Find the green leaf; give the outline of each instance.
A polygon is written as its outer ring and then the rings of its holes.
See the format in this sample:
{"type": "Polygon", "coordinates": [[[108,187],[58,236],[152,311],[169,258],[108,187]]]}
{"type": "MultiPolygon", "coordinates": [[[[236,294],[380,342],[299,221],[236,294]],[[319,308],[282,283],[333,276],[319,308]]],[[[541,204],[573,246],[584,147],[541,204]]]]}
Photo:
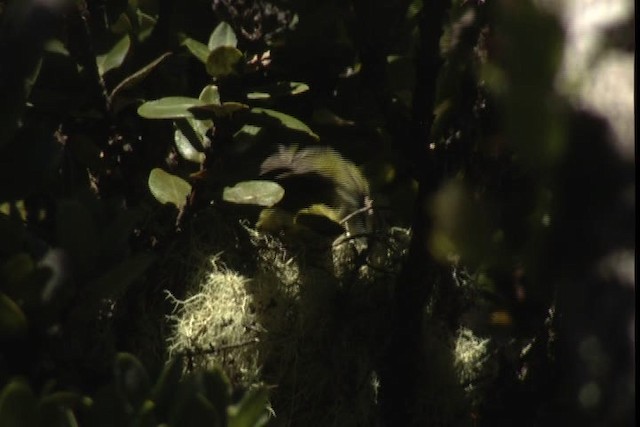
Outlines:
{"type": "Polygon", "coordinates": [[[279,97],[297,95],[307,92],[310,88],[307,84],[299,82],[278,82],[278,83],[266,86],[259,87],[253,92],[247,93],[247,98],[251,100],[264,100],[279,97]]]}
{"type": "Polygon", "coordinates": [[[163,204],[170,203],[181,209],[186,203],[187,198],[191,192],[191,185],[180,177],[170,174],[159,168],[155,168],[150,173],[148,181],[148,185],[154,197],[163,204]]]}
{"type": "Polygon", "coordinates": [[[113,90],[110,95],[110,98],[114,98],[116,94],[123,90],[134,86],[143,80],[159,65],[167,58],[173,54],[171,52],[167,52],[162,55],[134,73],[130,75],[121,81],[113,90]]]}
{"type": "Polygon", "coordinates": [[[268,207],[272,206],[282,199],[284,195],[284,189],[277,183],[270,181],[253,180],[241,182],[232,187],[225,187],[223,194],[223,200],[231,203],[242,204],[250,204],[268,207]]]}
{"type": "Polygon", "coordinates": [[[136,13],[138,20],[138,32],[137,37],[138,41],[142,42],[148,38],[151,34],[157,22],[156,18],[145,13],[140,10],[137,10],[136,13]]]}
{"type": "Polygon", "coordinates": [[[244,56],[237,48],[230,46],[219,46],[208,55],[206,62],[206,70],[208,74],[216,78],[223,78],[235,74],[237,75],[244,56]]]}
{"type": "Polygon", "coordinates": [[[115,34],[123,35],[131,33],[133,31],[133,27],[131,22],[129,18],[126,13],[121,13],[114,24],[111,25],[110,30],[115,34]]]}
{"type": "Polygon", "coordinates": [[[248,391],[239,403],[228,408],[229,422],[228,427],[260,427],[266,425],[269,418],[267,410],[268,395],[266,389],[259,388],[248,391]]]}
{"type": "Polygon", "coordinates": [[[187,118],[174,121],[175,125],[188,140],[194,149],[200,151],[201,148],[210,148],[211,142],[206,133],[213,127],[213,121],[206,119],[197,119],[187,118]]]}
{"type": "Polygon", "coordinates": [[[206,157],[204,153],[196,149],[191,143],[188,137],[178,128],[176,128],[174,134],[174,139],[177,150],[180,155],[186,160],[197,163],[201,164],[205,161],[206,157]]]}
{"type": "Polygon", "coordinates": [[[129,50],[131,43],[129,35],[125,35],[116,43],[110,51],[103,55],[96,56],[96,59],[99,73],[102,77],[109,71],[118,67],[122,64],[129,50]]]}
{"type": "Polygon", "coordinates": [[[214,30],[211,34],[208,43],[208,49],[212,51],[221,46],[237,47],[237,38],[234,31],[230,25],[225,22],[221,22],[214,30]]]}
{"type": "Polygon", "coordinates": [[[44,43],[44,51],[50,53],[61,55],[67,57],[71,56],[68,50],[64,44],[60,39],[53,38],[44,43]]]}
{"type": "Polygon", "coordinates": [[[195,98],[185,97],[166,97],[157,100],[145,102],[138,109],[138,114],[144,118],[153,119],[167,119],[193,117],[192,112],[188,110],[193,107],[206,105],[200,100],[195,98]]]}
{"type": "Polygon", "coordinates": [[[199,99],[206,104],[221,105],[220,95],[217,85],[208,85],[204,87],[199,96],[199,99]]]}
{"type": "Polygon", "coordinates": [[[148,375],[144,367],[136,357],[128,353],[119,353],[116,357],[114,369],[115,382],[116,388],[120,396],[125,399],[129,414],[139,409],[148,396],[151,388],[148,375]]]}
{"type": "Polygon", "coordinates": [[[286,127],[293,130],[306,133],[316,141],[320,139],[318,135],[313,132],[305,123],[294,117],[278,111],[262,108],[252,108],[251,111],[254,115],[266,117],[270,119],[275,119],[279,125],[286,127]]]}
{"type": "Polygon", "coordinates": [[[237,143],[239,149],[244,149],[249,147],[255,144],[260,140],[261,136],[262,128],[258,126],[248,125],[250,124],[245,124],[233,136],[234,141],[237,143]]]}
{"type": "Polygon", "coordinates": [[[207,65],[207,60],[210,54],[210,51],[206,45],[194,39],[188,37],[184,37],[181,42],[181,45],[185,46],[190,52],[194,56],[203,63],[207,65]]]}
{"type": "MultiPolygon", "coordinates": [[[[27,330],[27,321],[26,317],[18,305],[10,298],[4,294],[0,292],[0,342],[10,341],[16,338],[23,336],[27,330]]],[[[2,421],[1,416],[0,421],[2,421]]]]}
{"type": "Polygon", "coordinates": [[[0,395],[0,425],[10,427],[26,427],[35,426],[37,421],[37,400],[33,392],[29,386],[24,380],[18,379],[14,379],[5,386],[0,395]]]}

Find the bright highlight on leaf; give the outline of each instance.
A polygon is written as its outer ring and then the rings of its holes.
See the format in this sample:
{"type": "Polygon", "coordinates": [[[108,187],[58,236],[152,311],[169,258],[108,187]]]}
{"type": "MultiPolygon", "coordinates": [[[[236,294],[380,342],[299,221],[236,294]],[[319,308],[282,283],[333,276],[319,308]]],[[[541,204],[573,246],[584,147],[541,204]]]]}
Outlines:
{"type": "Polygon", "coordinates": [[[230,25],[225,22],[221,22],[214,30],[210,36],[208,43],[208,49],[212,51],[221,46],[237,47],[237,38],[234,31],[230,25]]]}
{"type": "Polygon", "coordinates": [[[179,153],[184,159],[197,163],[203,163],[205,159],[205,154],[197,150],[191,143],[188,138],[180,129],[176,129],[174,135],[174,139],[177,149],[179,153]]]}
{"type": "Polygon", "coordinates": [[[96,61],[99,73],[102,76],[111,70],[119,67],[124,61],[129,50],[131,42],[129,36],[126,35],[117,42],[111,50],[103,55],[96,56],[96,61]]]}
{"type": "Polygon", "coordinates": [[[146,102],[137,109],[139,115],[145,118],[152,119],[192,118],[193,114],[189,110],[190,108],[205,105],[205,103],[199,99],[187,97],[168,97],[146,102]]]}
{"type": "Polygon", "coordinates": [[[241,182],[231,187],[225,187],[223,194],[223,200],[233,203],[240,204],[250,204],[268,207],[272,206],[281,200],[284,195],[284,189],[278,184],[271,181],[255,180],[241,182]]]}
{"type": "Polygon", "coordinates": [[[186,200],[191,192],[191,185],[180,177],[170,174],[159,168],[154,168],[149,175],[148,184],[149,188],[154,197],[162,204],[170,203],[181,209],[186,204],[186,200]]]}
{"type": "Polygon", "coordinates": [[[203,102],[207,104],[211,104],[220,105],[221,103],[219,91],[217,85],[208,85],[204,87],[199,96],[199,99],[203,102]]]}
{"type": "Polygon", "coordinates": [[[195,57],[202,62],[206,64],[210,51],[206,45],[194,39],[185,36],[182,40],[181,44],[187,48],[190,52],[195,57]]]}
{"type": "Polygon", "coordinates": [[[303,132],[307,134],[317,141],[320,139],[318,135],[313,132],[307,125],[298,119],[294,117],[281,112],[269,109],[261,108],[252,108],[251,112],[258,115],[267,116],[270,118],[275,119],[283,126],[293,130],[303,132]]]}

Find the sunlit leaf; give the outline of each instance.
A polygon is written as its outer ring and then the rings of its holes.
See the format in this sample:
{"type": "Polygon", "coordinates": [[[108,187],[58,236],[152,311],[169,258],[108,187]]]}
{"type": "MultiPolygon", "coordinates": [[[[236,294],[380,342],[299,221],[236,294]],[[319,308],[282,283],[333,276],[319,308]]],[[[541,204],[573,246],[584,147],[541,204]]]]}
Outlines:
{"type": "Polygon", "coordinates": [[[206,60],[206,69],[208,74],[217,78],[226,77],[238,73],[238,69],[241,64],[244,57],[242,53],[237,48],[230,46],[220,46],[211,52],[206,60]]]}
{"type": "Polygon", "coordinates": [[[204,153],[199,151],[192,145],[187,136],[178,128],[176,128],[174,134],[174,139],[178,153],[185,159],[199,164],[203,163],[206,157],[204,153]]]}
{"type": "Polygon", "coordinates": [[[320,139],[318,135],[313,132],[307,125],[298,119],[294,117],[284,113],[277,111],[269,109],[261,108],[252,108],[251,113],[261,116],[265,116],[269,118],[274,119],[281,125],[290,129],[297,131],[303,132],[307,134],[316,140],[320,139]]]}
{"type": "Polygon", "coordinates": [[[182,118],[193,117],[193,114],[189,110],[189,108],[206,105],[200,100],[195,98],[185,97],[167,97],[156,100],[146,102],[138,108],[138,114],[144,118],[153,119],[163,119],[182,118]]]}
{"type": "Polygon", "coordinates": [[[224,46],[237,47],[237,38],[234,31],[230,25],[225,22],[221,22],[214,30],[210,36],[208,43],[208,47],[210,51],[212,51],[219,47],[224,46]]]}
{"type": "Polygon", "coordinates": [[[250,204],[268,207],[272,206],[282,199],[284,195],[284,189],[277,183],[270,181],[256,180],[241,182],[232,187],[226,187],[223,192],[223,200],[233,203],[242,204],[250,204]]]}
{"type": "Polygon", "coordinates": [[[103,55],[96,56],[96,58],[99,74],[102,76],[111,70],[119,67],[123,62],[129,50],[131,42],[129,36],[125,35],[116,43],[110,51],[103,55]]]}
{"type": "Polygon", "coordinates": [[[219,91],[217,85],[208,85],[204,87],[199,96],[199,99],[206,104],[212,104],[219,105],[221,104],[219,91]]]}
{"type": "Polygon", "coordinates": [[[212,120],[204,120],[187,118],[185,119],[179,119],[174,122],[176,130],[180,132],[180,136],[176,133],[174,136],[177,148],[182,156],[189,160],[200,163],[204,158],[204,153],[201,153],[201,149],[210,148],[211,142],[206,133],[214,126],[212,120]],[[191,148],[181,142],[183,142],[181,136],[187,141],[191,148]],[[192,154],[192,150],[196,152],[192,154]]]}
{"type": "Polygon", "coordinates": [[[170,203],[180,209],[186,204],[186,200],[191,192],[191,185],[180,177],[170,174],[159,168],[154,168],[149,175],[148,184],[151,192],[156,199],[163,204],[170,203]]]}
{"type": "Polygon", "coordinates": [[[268,93],[262,92],[251,92],[246,95],[248,100],[259,100],[270,99],[271,97],[272,96],[268,93]]]}
{"type": "Polygon", "coordinates": [[[56,38],[48,40],[44,45],[45,52],[57,54],[67,57],[71,54],[69,52],[64,43],[59,39],[54,39],[56,38]]]}
{"type": "Polygon", "coordinates": [[[184,37],[181,43],[184,46],[199,60],[205,64],[207,63],[207,60],[210,54],[210,51],[206,45],[194,39],[188,37],[184,37]]]}

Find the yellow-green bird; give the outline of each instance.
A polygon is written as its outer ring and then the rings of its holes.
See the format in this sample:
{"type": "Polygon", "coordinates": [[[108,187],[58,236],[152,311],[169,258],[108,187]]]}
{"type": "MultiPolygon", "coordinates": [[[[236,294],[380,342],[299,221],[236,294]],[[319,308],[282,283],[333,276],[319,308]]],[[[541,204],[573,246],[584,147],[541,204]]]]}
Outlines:
{"type": "Polygon", "coordinates": [[[260,170],[261,175],[271,177],[280,183],[285,190],[285,195],[279,206],[293,212],[315,205],[323,204],[329,207],[334,220],[340,221],[350,235],[370,231],[371,202],[368,182],[358,167],[331,147],[323,146],[312,146],[301,148],[296,145],[288,146],[280,145],[276,152],[263,161],[260,170]]]}

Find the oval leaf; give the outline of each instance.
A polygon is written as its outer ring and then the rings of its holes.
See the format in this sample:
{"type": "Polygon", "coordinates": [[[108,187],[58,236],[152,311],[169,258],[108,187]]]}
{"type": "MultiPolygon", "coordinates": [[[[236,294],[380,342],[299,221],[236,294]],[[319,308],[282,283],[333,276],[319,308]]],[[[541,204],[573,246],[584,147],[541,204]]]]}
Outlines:
{"type": "Polygon", "coordinates": [[[129,50],[131,42],[130,37],[126,35],[118,41],[110,51],[103,55],[96,56],[96,61],[99,73],[102,76],[109,71],[118,67],[122,64],[129,50]]]}
{"type": "Polygon", "coordinates": [[[208,43],[208,48],[212,51],[217,48],[221,46],[237,47],[237,38],[234,31],[230,25],[225,22],[221,22],[214,30],[210,36],[208,43]]]}
{"type": "Polygon", "coordinates": [[[139,115],[145,118],[152,119],[163,119],[180,118],[193,117],[193,114],[189,110],[189,108],[205,105],[203,102],[196,98],[184,97],[168,97],[146,102],[137,109],[139,115]]]}
{"type": "Polygon", "coordinates": [[[176,129],[174,135],[174,139],[178,153],[185,159],[197,163],[203,163],[205,159],[205,154],[195,149],[187,137],[180,129],[176,129]]]}
{"type": "Polygon", "coordinates": [[[242,204],[250,204],[268,207],[272,206],[281,200],[284,195],[284,189],[277,183],[270,181],[253,180],[255,181],[249,181],[241,182],[232,187],[225,187],[223,194],[223,200],[233,203],[242,204]]]}
{"type": "Polygon", "coordinates": [[[150,173],[148,181],[148,185],[154,197],[163,204],[170,203],[181,209],[186,204],[186,200],[191,191],[191,185],[180,177],[170,174],[159,168],[155,168],[150,173]]]}
{"type": "Polygon", "coordinates": [[[217,78],[226,77],[237,73],[239,65],[244,57],[242,53],[237,48],[230,46],[219,46],[210,53],[206,61],[206,69],[208,74],[217,78]]]}
{"type": "Polygon", "coordinates": [[[200,92],[199,99],[206,104],[210,104],[219,105],[221,104],[220,96],[218,88],[216,85],[208,85],[200,92]]]}
{"type": "Polygon", "coordinates": [[[185,36],[182,40],[181,44],[187,48],[193,56],[202,62],[206,64],[207,62],[207,58],[209,57],[210,51],[206,45],[194,39],[185,36]]]}
{"type": "Polygon", "coordinates": [[[281,112],[269,109],[261,108],[252,108],[251,112],[258,115],[267,116],[278,121],[280,125],[296,131],[298,131],[306,133],[314,139],[319,140],[319,136],[312,131],[306,124],[294,117],[281,112]]]}

